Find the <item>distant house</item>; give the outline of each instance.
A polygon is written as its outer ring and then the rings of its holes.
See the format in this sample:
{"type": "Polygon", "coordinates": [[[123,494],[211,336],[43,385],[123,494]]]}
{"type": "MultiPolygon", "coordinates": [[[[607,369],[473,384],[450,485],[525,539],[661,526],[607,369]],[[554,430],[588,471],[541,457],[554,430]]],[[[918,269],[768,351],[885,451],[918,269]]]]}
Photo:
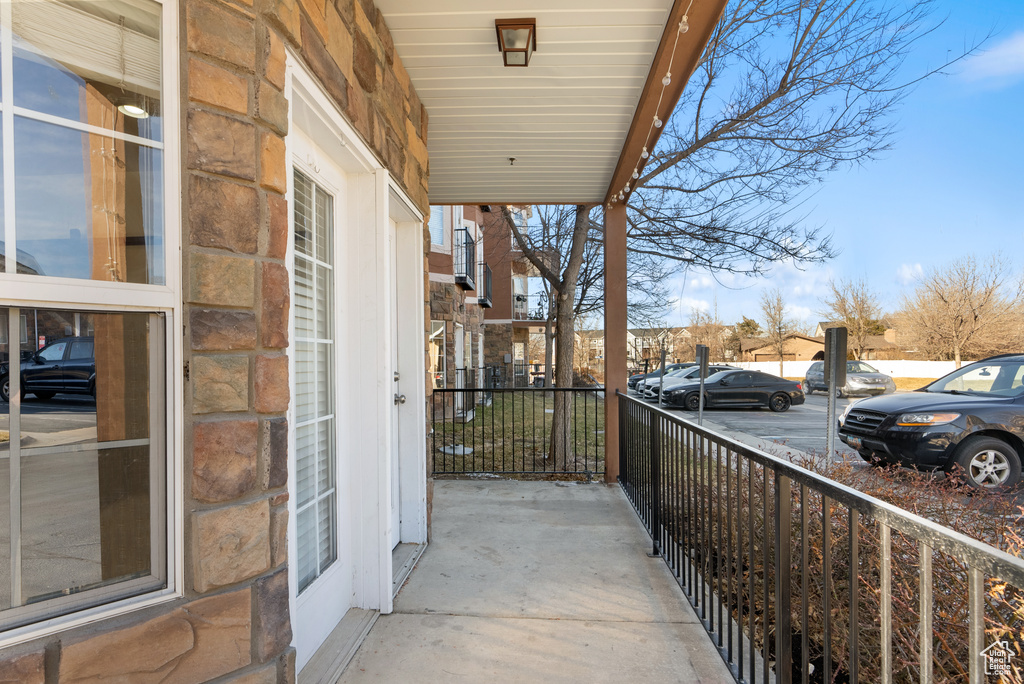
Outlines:
{"type": "MultiPolygon", "coordinates": [[[[824,358],[824,338],[814,337],[794,333],[786,336],[783,349],[783,360],[790,361],[819,360],[824,358]]],[[[748,338],[741,340],[741,360],[755,362],[779,361],[779,355],[771,342],[765,338],[748,338]]]]}

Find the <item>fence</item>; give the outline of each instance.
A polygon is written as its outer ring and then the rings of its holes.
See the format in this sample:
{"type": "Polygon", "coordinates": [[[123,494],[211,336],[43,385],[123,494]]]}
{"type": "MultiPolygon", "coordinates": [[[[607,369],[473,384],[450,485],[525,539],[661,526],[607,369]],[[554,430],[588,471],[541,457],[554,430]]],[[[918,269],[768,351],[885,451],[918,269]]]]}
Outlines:
{"type": "MultiPolygon", "coordinates": [[[[1024,561],[971,538],[700,427],[619,393],[620,445],[620,484],[652,536],[654,553],[664,558],[735,677],[740,682],[920,681],[985,681],[986,657],[997,647],[1021,658],[1024,620],[1024,561]],[[965,596],[963,614],[949,610],[948,595],[965,596]],[[894,638],[900,646],[894,661],[894,638]]],[[[1018,669],[1003,681],[1021,681],[1018,669]]]]}
{"type": "Polygon", "coordinates": [[[432,433],[430,439],[434,475],[458,475],[474,473],[525,474],[543,474],[591,478],[604,474],[604,392],[583,388],[518,389],[494,388],[477,390],[435,389],[431,399],[432,433]]]}

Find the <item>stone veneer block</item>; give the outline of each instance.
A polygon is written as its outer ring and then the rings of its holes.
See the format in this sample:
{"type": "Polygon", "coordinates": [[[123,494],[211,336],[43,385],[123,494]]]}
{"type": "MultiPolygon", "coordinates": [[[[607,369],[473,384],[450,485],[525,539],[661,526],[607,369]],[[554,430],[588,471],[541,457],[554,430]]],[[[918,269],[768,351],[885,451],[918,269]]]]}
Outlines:
{"type": "Polygon", "coordinates": [[[253,489],[257,483],[258,439],[258,424],[257,419],[208,422],[196,422],[193,427],[193,446],[192,493],[196,499],[207,502],[220,502],[238,498],[253,489]]]}
{"type": "MultiPolygon", "coordinates": [[[[216,247],[243,254],[254,254],[258,247],[259,211],[259,198],[255,188],[232,182],[196,176],[191,176],[189,183],[191,244],[206,247],[216,247]]],[[[250,148],[254,145],[254,127],[250,126],[250,148]]],[[[253,174],[255,174],[255,162],[253,158],[253,174]]]]}
{"type": "Polygon", "coordinates": [[[263,188],[277,192],[283,195],[287,190],[287,170],[285,140],[272,132],[265,132],[261,134],[260,155],[260,184],[263,188]]]}
{"type": "Polygon", "coordinates": [[[277,195],[270,194],[266,195],[266,218],[268,229],[267,257],[283,260],[287,254],[289,231],[288,203],[285,198],[277,195]]]}
{"type": "Polygon", "coordinates": [[[45,655],[43,650],[18,657],[0,661],[0,684],[45,684],[45,655]]]}
{"type": "Polygon", "coordinates": [[[287,507],[281,507],[272,509],[271,514],[271,563],[272,567],[279,567],[288,561],[287,532],[289,513],[287,507]]]}
{"type": "Polygon", "coordinates": [[[317,37],[315,30],[306,18],[302,16],[301,25],[301,31],[303,47],[303,55],[308,66],[324,87],[328,93],[343,110],[347,110],[349,106],[349,84],[344,74],[321,41],[317,37]]]}
{"type": "Polygon", "coordinates": [[[195,356],[191,362],[191,378],[193,390],[193,414],[248,411],[249,406],[249,358],[244,356],[195,356]]]}
{"type": "Polygon", "coordinates": [[[264,69],[265,79],[279,89],[283,90],[285,85],[286,53],[284,43],[280,36],[273,30],[266,29],[266,58],[264,69]]]}
{"type": "Polygon", "coordinates": [[[261,80],[257,84],[255,117],[260,121],[266,124],[281,135],[286,135],[288,130],[288,102],[283,93],[267,82],[261,80]]]}
{"type": "Polygon", "coordinates": [[[255,375],[255,410],[260,413],[279,413],[287,410],[290,396],[288,377],[288,358],[283,355],[261,355],[256,358],[255,375]]]}
{"type": "Polygon", "coordinates": [[[263,661],[275,657],[288,647],[292,639],[289,608],[288,569],[284,568],[269,576],[261,578],[256,582],[255,598],[255,620],[253,634],[257,659],[263,661]]]}
{"type": "Polygon", "coordinates": [[[255,262],[251,259],[199,253],[193,253],[190,258],[190,288],[189,299],[190,303],[237,307],[253,307],[255,294],[255,262]]]}
{"type": "Polygon", "coordinates": [[[255,313],[248,311],[204,309],[194,307],[190,312],[191,346],[193,350],[208,351],[250,350],[255,348],[257,340],[257,325],[255,313]]]}
{"type": "Polygon", "coordinates": [[[255,70],[256,43],[254,22],[249,18],[229,9],[224,5],[206,0],[191,0],[186,4],[187,28],[187,50],[208,55],[251,71],[255,70]]]}
{"type": "Polygon", "coordinates": [[[267,487],[271,489],[286,486],[288,478],[288,423],[286,418],[274,418],[266,421],[268,432],[265,442],[267,451],[265,461],[267,469],[267,487]]]}
{"type": "Polygon", "coordinates": [[[210,680],[246,666],[251,662],[251,589],[200,599],[138,625],[62,645],[58,680],[63,684],[93,684],[97,682],[122,682],[134,684],[183,684],[210,680]]]}
{"type": "Polygon", "coordinates": [[[246,114],[248,107],[248,79],[221,68],[193,58],[189,60],[188,75],[188,92],[190,100],[229,110],[239,114],[246,114]]]}
{"type": "Polygon", "coordinates": [[[370,42],[369,38],[360,31],[354,33],[353,68],[356,78],[363,90],[372,94],[377,88],[377,61],[376,54],[370,42]]]}
{"type": "Polygon", "coordinates": [[[194,110],[188,113],[188,135],[187,168],[248,180],[256,180],[255,127],[251,124],[227,116],[200,110],[194,110]]]}
{"type": "Polygon", "coordinates": [[[261,285],[261,340],[264,347],[270,349],[282,349],[288,346],[288,333],[290,302],[290,279],[287,269],[282,264],[272,263],[263,263],[261,285]]]}
{"type": "Polygon", "coordinates": [[[270,568],[270,536],[269,503],[266,499],[247,504],[196,513],[193,518],[194,562],[194,583],[196,591],[205,592],[217,587],[229,585],[261,574],[270,568]]]}
{"type": "Polygon", "coordinates": [[[276,661],[262,667],[258,670],[251,672],[244,673],[225,681],[230,684],[277,684],[278,680],[278,665],[276,661]]]}
{"type": "Polygon", "coordinates": [[[329,32],[325,46],[328,53],[344,74],[347,80],[352,81],[356,79],[352,69],[353,51],[353,43],[352,32],[339,12],[336,6],[329,6],[327,16],[328,30],[329,32]]]}

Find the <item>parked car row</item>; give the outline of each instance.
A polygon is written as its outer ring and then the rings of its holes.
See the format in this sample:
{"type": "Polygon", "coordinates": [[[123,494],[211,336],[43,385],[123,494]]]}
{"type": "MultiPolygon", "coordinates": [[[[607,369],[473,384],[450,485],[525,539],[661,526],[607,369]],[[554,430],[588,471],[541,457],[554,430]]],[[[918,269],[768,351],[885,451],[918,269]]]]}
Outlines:
{"type": "MultiPolygon", "coordinates": [[[[776,412],[784,412],[792,406],[804,403],[805,398],[800,383],[788,380],[757,371],[753,371],[721,365],[712,365],[704,382],[704,405],[709,408],[730,407],[766,407],[776,412]]],[[[697,411],[701,402],[699,370],[696,364],[667,373],[663,378],[649,375],[635,384],[634,391],[646,400],[657,401],[660,391],[665,393],[662,400],[663,405],[697,411]]]]}
{"type": "MultiPolygon", "coordinates": [[[[861,395],[871,395],[890,394],[896,391],[895,383],[889,375],[880,372],[870,365],[862,361],[846,361],[846,383],[835,390],[837,397],[861,395]]],[[[824,376],[825,365],[823,361],[816,361],[808,368],[803,385],[804,392],[809,395],[818,390],[828,393],[829,389],[824,376]]]]}

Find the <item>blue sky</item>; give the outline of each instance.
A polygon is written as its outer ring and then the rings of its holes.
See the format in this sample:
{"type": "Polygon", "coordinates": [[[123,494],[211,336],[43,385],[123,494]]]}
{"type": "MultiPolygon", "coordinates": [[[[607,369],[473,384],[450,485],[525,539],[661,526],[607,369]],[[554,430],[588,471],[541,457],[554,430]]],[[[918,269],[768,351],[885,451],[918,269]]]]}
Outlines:
{"type": "Polygon", "coordinates": [[[979,54],[916,87],[896,114],[897,132],[890,151],[864,166],[832,174],[806,201],[808,223],[830,230],[840,254],[828,263],[808,267],[780,264],[766,277],[756,279],[719,276],[727,288],[704,273],[692,272],[676,280],[667,323],[685,326],[694,307],[708,311],[716,305],[722,322],[735,323],[742,315],[760,319],[760,299],[763,289],[781,288],[792,317],[810,325],[820,319],[820,299],[830,278],[866,279],[888,311],[898,307],[902,293],[912,291],[915,276],[969,253],[981,258],[1000,251],[1019,271],[1024,269],[1024,113],[1024,1],[996,0],[987,3],[937,0],[933,17],[947,22],[921,43],[908,61],[908,71],[922,71],[942,63],[948,51],[956,52],[992,33],[979,54]]]}

